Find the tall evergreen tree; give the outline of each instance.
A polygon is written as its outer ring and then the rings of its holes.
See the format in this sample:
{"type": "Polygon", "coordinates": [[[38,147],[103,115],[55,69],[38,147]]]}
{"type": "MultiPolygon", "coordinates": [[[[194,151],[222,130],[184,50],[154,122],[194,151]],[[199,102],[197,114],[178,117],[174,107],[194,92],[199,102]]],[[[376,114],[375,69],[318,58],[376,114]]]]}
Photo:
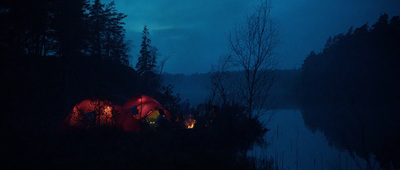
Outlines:
{"type": "Polygon", "coordinates": [[[68,1],[64,1],[60,0],[55,2],[54,14],[55,12],[54,25],[55,31],[57,52],[59,56],[70,59],[75,58],[80,56],[87,51],[87,44],[88,34],[89,28],[86,23],[88,22],[88,13],[86,12],[88,9],[88,3],[86,0],[68,1]]]}
{"type": "Polygon", "coordinates": [[[91,56],[98,58],[101,58],[102,52],[102,34],[104,33],[105,29],[105,19],[104,4],[101,4],[100,0],[95,0],[93,5],[91,5],[89,9],[90,27],[90,40],[89,38],[90,44],[90,52],[91,56]]]}
{"type": "Polygon", "coordinates": [[[149,76],[149,74],[155,74],[154,71],[156,64],[156,52],[155,48],[151,46],[151,41],[148,37],[149,35],[149,31],[145,25],[143,30],[142,37],[142,42],[141,46],[140,55],[137,62],[136,67],[138,74],[143,77],[144,76],[149,76]]]}
{"type": "Polygon", "coordinates": [[[125,33],[126,31],[123,26],[126,24],[122,20],[128,16],[124,14],[117,12],[114,1],[113,1],[106,5],[101,3],[99,0],[95,0],[93,4],[89,7],[90,30],[89,35],[89,52],[92,57],[105,59],[124,64],[128,66],[128,57],[129,45],[125,38],[125,33]]]}
{"type": "Polygon", "coordinates": [[[126,31],[123,27],[125,24],[122,20],[128,16],[126,14],[120,13],[117,12],[114,1],[112,1],[112,2],[106,5],[104,12],[106,21],[105,22],[104,45],[105,52],[104,57],[106,59],[123,63],[123,64],[128,65],[129,63],[128,59],[128,55],[127,53],[129,49],[129,45],[127,41],[125,41],[125,31],[126,31]]]}
{"type": "Polygon", "coordinates": [[[155,95],[160,85],[159,78],[157,74],[155,72],[156,62],[157,52],[157,48],[151,46],[151,41],[148,36],[149,36],[149,31],[145,25],[143,30],[142,37],[142,41],[140,53],[136,67],[137,72],[141,79],[141,81],[142,89],[143,93],[150,95],[155,95]]]}

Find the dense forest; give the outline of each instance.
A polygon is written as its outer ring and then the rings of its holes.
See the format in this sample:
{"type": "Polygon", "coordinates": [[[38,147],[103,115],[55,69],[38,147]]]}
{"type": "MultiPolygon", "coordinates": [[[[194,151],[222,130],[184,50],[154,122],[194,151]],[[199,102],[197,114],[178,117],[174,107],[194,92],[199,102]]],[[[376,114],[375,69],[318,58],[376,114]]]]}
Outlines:
{"type": "Polygon", "coordinates": [[[81,0],[72,1],[58,0],[33,1],[29,0],[0,1],[0,36],[2,97],[3,109],[1,113],[1,134],[4,143],[1,147],[5,168],[32,168],[36,167],[55,168],[125,169],[130,168],[158,169],[162,167],[168,169],[182,168],[187,169],[196,167],[201,169],[212,167],[235,169],[248,167],[271,166],[271,162],[266,160],[261,164],[253,158],[247,156],[246,152],[256,142],[263,144],[263,136],[268,130],[256,119],[249,119],[244,116],[244,107],[235,104],[222,106],[210,105],[197,108],[185,108],[171,85],[162,86],[162,79],[158,73],[156,58],[159,54],[156,47],[152,46],[150,38],[150,29],[144,26],[141,43],[127,41],[123,21],[126,15],[117,11],[114,2],[105,5],[98,0],[91,1],[81,0]],[[130,133],[98,126],[70,131],[61,130],[60,125],[75,105],[85,99],[106,100],[119,105],[134,96],[143,94],[152,96],[170,111],[173,117],[170,121],[170,125],[162,128],[155,129],[142,122],[142,133],[130,133]],[[134,44],[140,44],[136,67],[130,63],[130,47],[134,44]],[[193,130],[186,129],[182,124],[189,112],[198,122],[193,130]]]}
{"type": "MultiPolygon", "coordinates": [[[[75,103],[84,98],[94,97],[118,100],[134,95],[137,89],[143,90],[138,83],[139,75],[129,66],[128,59],[129,42],[126,40],[123,20],[126,16],[116,11],[114,3],[105,5],[97,1],[90,3],[86,1],[2,1],[0,50],[2,51],[2,64],[3,82],[6,82],[4,90],[6,93],[5,97],[10,104],[24,103],[31,108],[39,109],[42,104],[52,102],[61,106],[53,106],[60,112],[67,112],[75,103]],[[26,99],[28,101],[20,101],[26,99]]],[[[53,109],[51,104],[46,110],[53,109]]],[[[9,108],[19,108],[17,105],[9,108]]]]}
{"type": "Polygon", "coordinates": [[[391,167],[400,168],[400,160],[398,144],[400,140],[400,119],[399,110],[400,102],[399,98],[400,94],[400,23],[399,16],[394,16],[389,21],[389,15],[383,14],[371,28],[366,24],[358,28],[350,28],[346,34],[340,34],[328,39],[322,52],[318,53],[312,52],[306,58],[302,67],[301,79],[300,96],[305,124],[314,130],[320,129],[335,146],[353,152],[367,160],[371,169],[371,156],[375,155],[377,160],[387,169],[391,167]]]}
{"type": "MultiPolygon", "coordinates": [[[[144,25],[141,42],[132,42],[126,35],[124,19],[128,16],[117,11],[115,2],[104,4],[99,0],[8,0],[0,2],[0,60],[1,100],[3,108],[1,112],[2,162],[5,169],[45,168],[74,169],[268,169],[285,169],[283,157],[280,165],[276,159],[261,155],[262,159],[250,156],[248,152],[257,146],[267,146],[270,141],[266,141],[265,135],[270,131],[261,119],[267,111],[283,109],[300,109],[305,123],[313,132],[322,131],[330,144],[342,150],[347,150],[358,164],[356,155],[366,160],[368,169],[373,169],[375,159],[383,169],[400,169],[400,163],[400,76],[400,17],[383,14],[371,27],[367,24],[357,28],[351,27],[347,33],[329,37],[323,50],[319,52],[312,51],[306,58],[300,69],[280,70],[274,61],[274,50],[279,44],[279,29],[270,14],[270,4],[266,3],[257,7],[252,15],[248,15],[243,25],[238,24],[228,37],[231,53],[221,57],[220,63],[209,73],[188,75],[179,74],[175,75],[162,72],[163,63],[158,63],[159,52],[151,40],[151,29],[144,25]],[[116,105],[120,105],[137,95],[151,96],[173,115],[161,126],[152,126],[144,119],[138,120],[142,129],[138,134],[104,126],[94,126],[64,130],[60,127],[78,103],[86,99],[96,101],[105,100],[116,105]],[[193,123],[190,130],[185,123],[189,118],[193,123]],[[141,50],[132,52],[132,46],[137,46],[141,50]],[[137,61],[135,66],[131,61],[137,61]]],[[[82,119],[89,119],[90,115],[85,113],[82,119]]],[[[129,109],[129,115],[135,113],[129,109]]]]}
{"type": "Polygon", "coordinates": [[[23,135],[13,136],[26,131],[30,133],[49,133],[57,130],[74,105],[85,99],[99,99],[108,100],[120,105],[134,95],[143,94],[154,95],[159,93],[157,82],[152,86],[147,85],[150,80],[144,80],[128,63],[130,44],[126,39],[123,19],[127,16],[116,11],[114,2],[103,4],[98,0],[92,2],[86,1],[61,1],[1,1],[0,49],[2,53],[1,60],[1,78],[3,82],[2,95],[6,107],[2,113],[4,129],[9,129],[3,133],[11,135],[9,142],[29,140],[29,139],[20,139],[23,135]]]}

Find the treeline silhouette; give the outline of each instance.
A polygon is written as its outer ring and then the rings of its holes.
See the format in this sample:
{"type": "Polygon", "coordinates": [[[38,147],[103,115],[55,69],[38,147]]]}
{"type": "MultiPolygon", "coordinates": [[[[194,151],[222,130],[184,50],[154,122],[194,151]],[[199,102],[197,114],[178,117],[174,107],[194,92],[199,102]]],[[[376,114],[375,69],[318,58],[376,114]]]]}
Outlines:
{"type": "Polygon", "coordinates": [[[301,92],[301,101],[305,123],[313,130],[320,129],[334,145],[353,152],[367,160],[369,168],[373,167],[371,158],[373,154],[385,169],[400,168],[400,150],[398,146],[400,139],[400,87],[400,21],[399,16],[394,16],[389,20],[388,14],[383,14],[371,28],[366,24],[356,29],[350,28],[346,34],[340,34],[328,39],[324,49],[319,53],[311,52],[307,57],[302,65],[301,92]]]}
{"type": "Polygon", "coordinates": [[[114,1],[106,5],[97,0],[91,3],[85,0],[68,1],[60,0],[45,0],[39,1],[20,0],[16,1],[2,1],[0,11],[0,44],[3,88],[3,97],[7,103],[6,112],[24,114],[25,116],[6,114],[8,116],[18,116],[18,119],[26,119],[34,122],[32,118],[43,120],[38,114],[29,114],[29,112],[40,110],[40,114],[44,117],[58,116],[57,121],[66,115],[76,103],[86,98],[101,98],[111,100],[120,104],[129,98],[142,92],[155,94],[158,89],[151,89],[139,83],[141,81],[135,70],[129,66],[128,58],[129,44],[125,37],[124,21],[125,15],[116,11],[114,1]]]}
{"type": "Polygon", "coordinates": [[[76,62],[83,57],[100,58],[123,64],[128,66],[128,43],[125,39],[125,30],[123,27],[125,23],[122,20],[127,16],[116,11],[115,4],[116,3],[112,2],[106,5],[97,0],[92,3],[85,0],[66,1],[62,0],[49,1],[51,0],[32,1],[26,0],[20,0],[16,1],[5,1],[1,2],[1,20],[2,24],[1,29],[1,44],[0,48],[4,55],[17,57],[18,56],[56,56],[62,58],[66,62],[76,62]]]}
{"type": "MultiPolygon", "coordinates": [[[[116,11],[115,3],[103,4],[98,0],[91,1],[81,0],[9,0],[0,2],[0,47],[2,95],[1,127],[1,134],[4,144],[0,146],[4,157],[0,158],[4,168],[27,168],[38,167],[51,168],[130,169],[134,168],[145,169],[185,169],[194,168],[203,169],[215,167],[233,169],[256,168],[260,166],[271,166],[269,160],[262,165],[246,156],[246,151],[253,146],[254,141],[261,141],[267,129],[257,120],[243,118],[243,109],[233,105],[223,106],[210,106],[189,110],[198,121],[192,131],[181,128],[171,127],[161,130],[155,130],[143,124],[143,131],[137,134],[125,133],[111,129],[98,129],[61,132],[58,128],[76,103],[89,98],[104,99],[119,105],[135,95],[144,94],[152,96],[169,109],[175,120],[182,122],[182,116],[175,113],[182,113],[179,96],[175,94],[171,86],[160,87],[161,80],[155,72],[155,59],[151,58],[149,68],[139,74],[129,63],[129,52],[130,42],[126,40],[123,19],[127,16],[116,11]]],[[[144,29],[141,55],[145,57],[154,57],[156,51],[150,45],[148,30],[144,29]]]]}
{"type": "MultiPolygon", "coordinates": [[[[0,35],[2,98],[3,109],[1,113],[1,131],[4,144],[1,149],[6,156],[1,159],[4,163],[4,168],[19,167],[54,167],[67,166],[61,160],[72,161],[75,168],[90,165],[86,162],[80,162],[74,158],[83,158],[86,152],[108,154],[99,148],[96,152],[88,150],[108,141],[96,141],[101,134],[84,137],[77,134],[67,136],[58,131],[61,124],[76,103],[88,98],[97,98],[106,99],[121,104],[132,96],[146,92],[150,94],[156,93],[157,89],[151,89],[139,84],[141,80],[134,69],[130,67],[128,61],[129,43],[125,38],[125,32],[123,20],[127,15],[117,12],[113,2],[106,5],[97,0],[93,2],[82,0],[67,1],[63,0],[34,0],[0,1],[0,35]],[[84,140],[92,141],[92,145],[84,144],[84,140]]],[[[90,159],[101,161],[98,157],[90,159]]],[[[110,134],[103,138],[111,138],[110,134]]]]}
{"type": "MultiPolygon", "coordinates": [[[[36,63],[41,63],[44,65],[57,65],[59,75],[49,80],[62,83],[69,96],[77,96],[69,93],[77,91],[73,88],[78,88],[83,89],[77,93],[86,97],[95,94],[102,96],[108,96],[108,94],[101,94],[101,88],[103,92],[111,90],[113,80],[123,77],[120,81],[128,82],[134,80],[135,72],[129,68],[128,57],[129,43],[125,39],[124,19],[126,15],[117,12],[114,3],[104,5],[97,0],[92,3],[84,0],[70,1],[57,0],[53,1],[46,0],[40,1],[18,0],[20,1],[6,1],[2,2],[0,37],[0,47],[4,68],[14,68],[18,67],[21,72],[26,72],[25,68],[36,69],[38,76],[41,73],[52,72],[55,74],[55,70],[46,70],[38,66],[36,63]],[[127,70],[129,76],[124,77],[120,72],[127,72],[122,70],[127,70]],[[15,60],[20,62],[16,65],[12,65],[15,60]],[[104,89],[105,85],[108,89],[104,89]]],[[[12,73],[8,72],[9,77],[14,77],[12,73]]],[[[47,89],[52,90],[50,85],[47,89]]]]}

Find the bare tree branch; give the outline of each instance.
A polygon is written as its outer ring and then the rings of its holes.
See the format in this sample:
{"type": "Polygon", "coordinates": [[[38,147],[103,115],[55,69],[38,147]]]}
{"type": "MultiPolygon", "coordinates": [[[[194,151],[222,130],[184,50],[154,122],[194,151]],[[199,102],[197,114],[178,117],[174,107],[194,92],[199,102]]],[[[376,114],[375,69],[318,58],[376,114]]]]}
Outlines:
{"type": "Polygon", "coordinates": [[[166,61],[170,58],[170,56],[166,56],[161,60],[159,61],[160,73],[160,75],[162,75],[164,66],[165,66],[166,61]]]}
{"type": "Polygon", "coordinates": [[[236,25],[235,29],[229,34],[228,38],[231,49],[233,53],[232,59],[233,65],[237,66],[236,70],[240,71],[244,75],[237,82],[239,93],[242,99],[246,101],[245,105],[247,106],[247,113],[250,118],[258,117],[262,114],[266,101],[270,95],[271,88],[274,81],[274,77],[273,70],[275,69],[276,63],[273,57],[273,52],[279,44],[278,33],[279,30],[276,24],[271,17],[270,12],[270,3],[266,2],[258,6],[254,12],[254,13],[246,17],[244,22],[240,25],[236,25]]]}

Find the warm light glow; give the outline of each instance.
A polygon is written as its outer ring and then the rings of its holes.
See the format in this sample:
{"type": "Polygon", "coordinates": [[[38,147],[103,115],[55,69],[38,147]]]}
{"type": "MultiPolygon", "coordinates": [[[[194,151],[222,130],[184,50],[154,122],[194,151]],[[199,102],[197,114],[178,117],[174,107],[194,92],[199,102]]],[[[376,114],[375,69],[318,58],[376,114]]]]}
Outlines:
{"type": "Polygon", "coordinates": [[[106,106],[103,110],[101,115],[100,116],[100,124],[103,125],[112,124],[112,107],[108,106],[106,106]]]}
{"type": "Polygon", "coordinates": [[[153,110],[155,111],[152,111],[150,115],[146,117],[146,121],[150,124],[150,126],[154,127],[155,125],[156,120],[159,115],[160,115],[158,110],[153,110]]]}
{"type": "Polygon", "coordinates": [[[194,128],[195,122],[196,124],[196,120],[191,117],[188,117],[185,121],[184,123],[187,129],[191,129],[194,128]]]}
{"type": "Polygon", "coordinates": [[[86,99],[75,105],[69,114],[66,118],[63,123],[62,128],[74,128],[72,127],[89,128],[104,126],[114,128],[119,128],[124,131],[135,132],[139,132],[141,129],[139,122],[144,119],[148,120],[150,125],[154,125],[156,119],[160,114],[158,109],[163,109],[166,118],[170,119],[171,116],[168,110],[165,110],[158,101],[148,96],[140,95],[141,96],[136,96],[127,101],[123,106],[119,106],[105,100],[93,99],[86,99]],[[134,114],[133,112],[139,112],[134,114]],[[134,108],[138,111],[132,109],[134,108]]]}
{"type": "Polygon", "coordinates": [[[106,106],[106,109],[105,107],[104,111],[106,114],[110,114],[111,116],[111,112],[112,108],[110,106],[106,106]]]}

